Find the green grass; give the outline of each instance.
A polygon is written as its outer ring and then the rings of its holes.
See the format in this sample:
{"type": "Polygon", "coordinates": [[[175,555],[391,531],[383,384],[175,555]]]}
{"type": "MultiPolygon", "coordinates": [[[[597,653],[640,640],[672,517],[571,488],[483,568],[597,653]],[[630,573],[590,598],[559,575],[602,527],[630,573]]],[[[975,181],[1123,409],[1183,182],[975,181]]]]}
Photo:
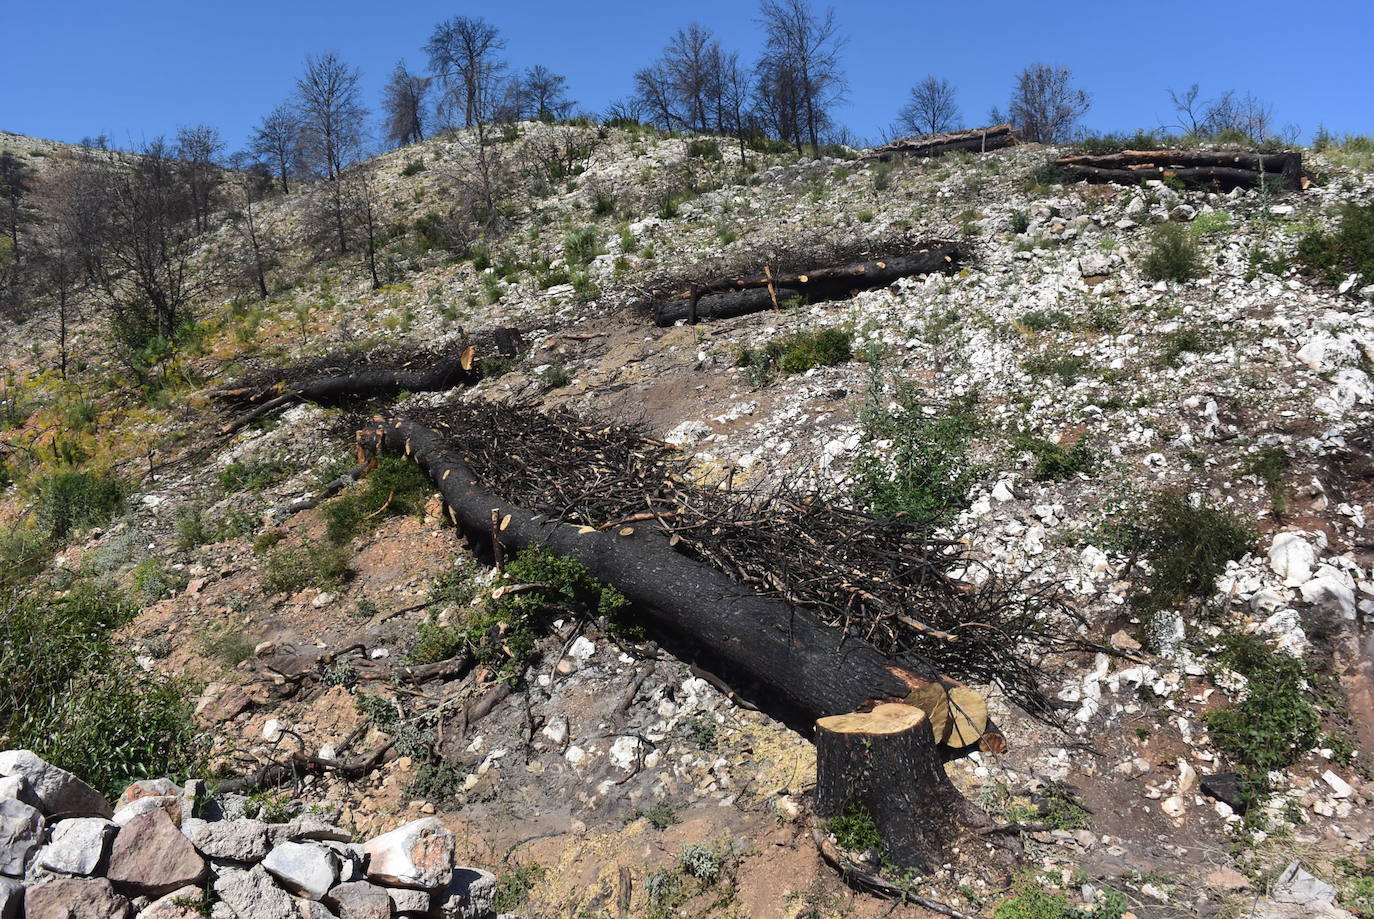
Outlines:
{"type": "Polygon", "coordinates": [[[881,855],[886,851],[886,847],[875,821],[867,811],[856,805],[851,804],[841,816],[829,819],[826,823],[826,830],[835,836],[837,844],[843,849],[856,853],[874,851],[881,855]]]}
{"type": "Polygon", "coordinates": [[[967,456],[974,426],[973,405],[967,402],[940,406],[925,406],[913,385],[898,380],[894,399],[889,405],[875,370],[860,417],[863,441],[853,467],[853,494],[862,506],[880,516],[902,515],[936,524],[949,521],[966,505],[967,493],[979,472],[967,456]],[[886,451],[878,449],[881,441],[890,445],[886,451]]]}
{"type": "Polygon", "coordinates": [[[217,477],[217,481],[222,497],[248,492],[259,492],[283,481],[293,473],[292,467],[281,461],[268,462],[232,463],[221,469],[217,477]]]}
{"type": "Polygon", "coordinates": [[[1069,386],[1082,376],[1091,365],[1086,357],[1074,355],[1041,354],[1032,356],[1023,362],[1023,370],[1035,377],[1056,377],[1063,386],[1069,386]]]}
{"type": "Polygon", "coordinates": [[[601,251],[596,231],[592,226],[572,230],[564,239],[564,252],[567,263],[572,266],[586,267],[601,251]]]}
{"type": "Polygon", "coordinates": [[[535,864],[509,866],[500,876],[498,880],[493,905],[498,913],[508,913],[519,909],[526,901],[533,890],[543,878],[545,870],[542,866],[535,864]]]}
{"type": "Polygon", "coordinates": [[[192,715],[192,688],[187,682],[162,679],[141,669],[128,647],[115,638],[115,631],[135,617],[136,607],[116,591],[83,584],[61,596],[42,594],[0,597],[0,671],[7,678],[0,683],[0,742],[6,748],[28,748],[53,764],[78,774],[112,800],[132,781],[143,778],[187,775],[199,766],[203,746],[192,715]]]}
{"type": "Polygon", "coordinates": [[[1202,267],[1200,254],[1196,243],[1185,226],[1177,223],[1170,222],[1159,225],[1152,231],[1148,250],[1142,264],[1142,271],[1149,280],[1163,280],[1182,282],[1198,277],[1202,267]]]}
{"type": "Polygon", "coordinates": [[[1031,476],[1037,481],[1060,481],[1091,470],[1097,463],[1096,455],[1083,440],[1069,448],[1041,438],[1020,435],[1013,438],[1012,442],[1014,447],[1032,454],[1037,462],[1031,476]]]}
{"type": "Polygon", "coordinates": [[[1218,343],[1216,337],[1198,329],[1192,328],[1182,328],[1164,335],[1161,346],[1160,357],[1161,364],[1175,368],[1180,365],[1183,354],[1202,354],[1214,350],[1218,343]]]}
{"type": "Polygon", "coordinates": [[[1261,449],[1247,457],[1242,465],[1242,470],[1245,474],[1256,476],[1261,482],[1269,496],[1275,513],[1282,514],[1287,508],[1285,479],[1292,465],[1292,457],[1281,446],[1268,446],[1261,449]]]}
{"type": "Polygon", "coordinates": [[[419,516],[434,487],[417,464],[399,457],[384,457],[362,483],[325,506],[326,536],[336,544],[342,544],[374,528],[389,516],[410,514],[419,516]]]}

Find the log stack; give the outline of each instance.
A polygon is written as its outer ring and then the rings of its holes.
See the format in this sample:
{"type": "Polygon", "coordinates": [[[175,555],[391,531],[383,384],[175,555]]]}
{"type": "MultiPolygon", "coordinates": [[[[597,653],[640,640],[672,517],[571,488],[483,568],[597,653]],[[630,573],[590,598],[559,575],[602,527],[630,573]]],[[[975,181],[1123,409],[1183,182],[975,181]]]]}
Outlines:
{"type": "Polygon", "coordinates": [[[1308,183],[1302,172],[1301,153],[1295,152],[1266,154],[1241,151],[1156,150],[1144,151],[1125,150],[1112,154],[1070,156],[1056,159],[1053,164],[1073,179],[1091,182],[1136,185],[1147,179],[1163,180],[1172,178],[1190,186],[1226,191],[1238,187],[1248,188],[1267,187],[1293,191],[1305,189],[1308,183]]]}
{"type": "Polygon", "coordinates": [[[912,136],[898,139],[873,149],[862,159],[883,162],[887,162],[900,157],[933,157],[956,151],[968,151],[974,153],[984,153],[1020,143],[1009,123],[992,126],[962,131],[912,136]]]}

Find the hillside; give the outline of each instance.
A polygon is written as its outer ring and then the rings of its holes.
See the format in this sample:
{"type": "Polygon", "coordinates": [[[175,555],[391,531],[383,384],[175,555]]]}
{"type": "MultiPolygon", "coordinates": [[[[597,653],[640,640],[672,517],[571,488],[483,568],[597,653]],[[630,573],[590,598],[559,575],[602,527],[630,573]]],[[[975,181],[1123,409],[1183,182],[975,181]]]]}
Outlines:
{"type": "MultiPolygon", "coordinates": [[[[926,159],[801,158],[641,128],[520,122],[486,150],[487,182],[471,135],[455,132],[376,157],[352,177],[376,243],[377,287],[357,236],[347,254],[329,253],[323,183],[251,200],[259,232],[272,243],[265,300],[244,279],[243,205],[226,206],[195,241],[193,327],[132,373],[93,297],[72,316],[70,374],[61,379],[51,314],[11,324],[4,353],[5,581],[55,603],[95,590],[112,647],[131,650],[142,679],[182,681],[186,701],[161,767],[230,784],[297,753],[325,762],[274,788],[238,788],[286,814],[325,812],[360,840],[434,814],[456,834],[459,861],[502,877],[502,911],[527,916],[928,916],[850,888],[819,854],[808,821],[816,767],[809,722],[784,710],[762,682],[723,674],[703,649],[616,605],[537,551],[494,570],[456,534],[432,484],[395,457],[359,471],[354,436],[374,414],[438,422],[501,497],[594,529],[660,525],[720,571],[755,571],[720,559],[779,534],[777,568],[749,588],[820,608],[806,572],[865,538],[866,525],[803,511],[813,505],[904,515],[878,546],[944,545],[946,576],[997,622],[963,656],[902,623],[947,613],[886,569],[850,570],[849,599],[817,614],[895,655],[918,650],[985,694],[1008,749],[951,758],[948,775],[1021,848],[1018,867],[964,864],[909,881],[912,890],[971,916],[1371,915],[1370,753],[1374,750],[1374,507],[1374,277],[1308,267],[1318,235],[1374,219],[1374,164],[1356,148],[1303,152],[1312,187],[1290,194],[1063,182],[1046,164],[1066,151],[1034,144],[926,159]],[[682,283],[782,266],[826,266],[852,254],[884,259],[933,240],[957,241],[962,255],[950,271],[718,321],[657,327],[646,304],[682,283]],[[299,402],[224,435],[241,410],[223,391],[264,387],[286,394],[309,377],[423,364],[472,344],[481,378],[471,386],[329,407],[299,402]],[[1301,895],[1279,877],[1293,861],[1336,888],[1338,898],[1301,895]],[[450,660],[473,649],[464,673],[415,682],[397,668],[450,660]],[[712,518],[725,490],[748,495],[750,514],[712,518]],[[889,618],[868,618],[857,595],[902,598],[889,618]],[[512,328],[522,347],[503,355],[495,335],[512,328]],[[332,765],[381,749],[365,769],[332,765]],[[471,722],[474,699],[499,700],[471,722]]],[[[121,708],[77,701],[54,721],[0,746],[26,745],[113,795],[151,758],[80,739],[119,734],[121,708]]],[[[9,599],[6,662],[34,679],[65,638],[36,639],[9,599]]],[[[75,156],[74,149],[4,134],[0,146],[35,161],[75,156]]]]}

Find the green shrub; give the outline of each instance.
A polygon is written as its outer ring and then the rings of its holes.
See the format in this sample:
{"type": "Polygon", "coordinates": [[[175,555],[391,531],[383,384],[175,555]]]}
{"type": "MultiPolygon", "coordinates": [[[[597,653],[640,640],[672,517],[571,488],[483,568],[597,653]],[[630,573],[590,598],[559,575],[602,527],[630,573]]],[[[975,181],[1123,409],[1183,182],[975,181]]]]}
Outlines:
{"type": "Polygon", "coordinates": [[[597,255],[602,254],[595,228],[585,227],[571,231],[564,239],[564,253],[568,265],[587,266],[597,255]]]}
{"type": "Polygon", "coordinates": [[[1267,788],[1267,772],[1287,767],[1300,755],[1318,744],[1322,735],[1318,710],[1311,702],[1313,676],[1302,659],[1274,650],[1254,635],[1235,634],[1226,638],[1219,662],[1247,679],[1243,699],[1204,715],[1214,744],[1226,752],[1241,767],[1243,794],[1252,801],[1267,788]]]}
{"type": "Polygon", "coordinates": [[[727,855],[712,847],[688,844],[684,846],[678,860],[678,867],[684,873],[699,880],[706,885],[714,884],[721,878],[724,872],[727,855]]]}
{"type": "Polygon", "coordinates": [[[1341,209],[1339,225],[1333,232],[1315,230],[1304,235],[1297,246],[1297,260],[1307,269],[1329,283],[1338,283],[1345,274],[1359,273],[1366,284],[1374,282],[1374,204],[1360,205],[1345,202],[1341,209]]]}
{"type": "Polygon", "coordinates": [[[1171,222],[1159,225],[1152,232],[1148,251],[1142,265],[1143,275],[1152,280],[1186,281],[1198,276],[1201,270],[1201,260],[1197,245],[1184,225],[1171,222]]]}
{"type": "Polygon", "coordinates": [[[542,879],[546,869],[536,864],[512,866],[503,872],[498,881],[493,901],[493,905],[498,913],[508,913],[518,910],[525,902],[533,890],[542,879]]]}
{"type": "Polygon", "coordinates": [[[1181,361],[1182,355],[1186,353],[1201,354],[1212,351],[1216,346],[1216,339],[1202,330],[1191,328],[1182,328],[1166,334],[1163,339],[1160,357],[1161,362],[1170,367],[1177,367],[1181,361]]]}
{"type": "Polygon", "coordinates": [[[327,538],[335,544],[342,544],[376,526],[388,516],[409,514],[420,515],[434,487],[417,464],[399,457],[384,457],[361,484],[328,504],[324,510],[327,538]]]}
{"type": "Polygon", "coordinates": [[[1018,449],[1032,453],[1037,463],[1031,476],[1038,481],[1055,481],[1067,479],[1079,473],[1091,470],[1097,461],[1095,455],[1085,442],[1081,440],[1069,448],[1041,438],[1026,436],[1013,437],[1013,445],[1018,449]]]}
{"type": "Polygon", "coordinates": [[[1144,506],[1132,510],[1129,519],[1116,527],[1119,546],[1133,557],[1148,561],[1151,568],[1136,602],[1147,610],[1165,610],[1189,598],[1206,598],[1211,595],[1218,575],[1224,570],[1226,562],[1239,559],[1253,547],[1253,535],[1230,511],[1205,505],[1194,507],[1185,496],[1171,492],[1159,492],[1150,496],[1144,506]]]}
{"type": "Polygon", "coordinates": [[[283,461],[231,463],[219,471],[217,479],[221,496],[228,496],[248,492],[259,492],[283,481],[292,474],[293,469],[283,461]]]}
{"type": "Polygon", "coordinates": [[[1075,355],[1042,354],[1033,356],[1023,361],[1023,370],[1035,377],[1053,376],[1057,378],[1063,386],[1069,386],[1079,378],[1090,365],[1086,357],[1075,355]]]}
{"type": "Polygon", "coordinates": [[[308,546],[274,549],[267,556],[263,587],[268,593],[293,593],[307,586],[313,586],[322,590],[339,586],[349,576],[348,555],[344,548],[334,545],[321,545],[313,544],[308,546]]]}
{"type": "Polygon", "coordinates": [[[1228,212],[1216,210],[1199,214],[1189,227],[1189,231],[1195,238],[1199,238],[1224,232],[1230,229],[1230,218],[1228,212]]]}
{"type": "Polygon", "coordinates": [[[253,655],[255,642],[239,626],[227,625],[205,631],[200,639],[200,649],[203,654],[217,659],[227,667],[233,668],[253,655]]]}
{"type": "Polygon", "coordinates": [[[688,145],[686,152],[687,156],[708,160],[718,161],[722,159],[722,154],[719,144],[716,140],[707,138],[693,139],[688,145]]]}
{"type": "Polygon", "coordinates": [[[1072,325],[1072,318],[1062,311],[1035,310],[1023,314],[1019,321],[1020,325],[1029,330],[1038,332],[1056,328],[1066,328],[1072,325]]]}
{"type": "Polygon", "coordinates": [[[110,474],[69,471],[50,476],[39,483],[35,513],[37,529],[48,539],[55,541],[64,539],[73,531],[106,524],[122,507],[125,495],[123,486],[110,474]]]}
{"type": "Polygon", "coordinates": [[[1247,457],[1242,466],[1243,473],[1256,476],[1262,483],[1270,497],[1272,506],[1275,512],[1281,514],[1286,510],[1286,502],[1284,480],[1292,464],[1292,458],[1281,446],[1268,446],[1247,457]]]}
{"type": "Polygon", "coordinates": [[[401,176],[405,177],[409,177],[426,171],[426,164],[423,156],[408,161],[400,172],[401,176]]]}
{"type": "Polygon", "coordinates": [[[860,414],[863,441],[853,467],[853,492],[856,499],[873,513],[884,516],[900,514],[936,524],[949,521],[965,506],[967,493],[979,473],[967,456],[974,426],[972,402],[956,403],[941,407],[928,407],[919,401],[916,387],[902,380],[897,383],[894,404],[887,403],[876,371],[860,414]],[[878,448],[881,441],[890,445],[886,452],[878,448]]]}
{"type": "Polygon", "coordinates": [[[469,773],[469,769],[453,761],[441,759],[430,759],[419,764],[406,792],[408,798],[430,801],[440,806],[456,801],[463,790],[464,782],[469,773]]]}
{"type": "Polygon", "coordinates": [[[184,682],[164,680],[139,668],[128,648],[114,641],[114,631],[131,621],[137,609],[116,592],[84,584],[61,596],[40,595],[0,597],[0,674],[0,744],[7,748],[28,748],[59,767],[75,772],[112,800],[132,781],[143,778],[184,775],[197,768],[203,747],[194,728],[190,686],[184,682]]]}
{"type": "Polygon", "coordinates": [[[847,330],[828,328],[812,332],[797,333],[770,341],[761,348],[742,348],[736,355],[736,366],[750,368],[753,381],[760,385],[766,384],[779,372],[787,374],[804,372],[815,367],[836,365],[852,359],[852,335],[847,330]]]}

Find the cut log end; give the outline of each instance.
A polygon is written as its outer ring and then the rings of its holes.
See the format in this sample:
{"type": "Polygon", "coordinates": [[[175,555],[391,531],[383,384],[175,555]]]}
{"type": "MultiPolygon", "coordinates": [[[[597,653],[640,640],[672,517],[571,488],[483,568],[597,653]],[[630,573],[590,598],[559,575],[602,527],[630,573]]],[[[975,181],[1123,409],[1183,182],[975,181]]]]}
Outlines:
{"type": "Polygon", "coordinates": [[[927,717],[921,709],[910,705],[898,703],[881,703],[869,712],[845,714],[818,719],[817,730],[833,733],[860,734],[874,736],[897,734],[916,729],[927,717]]]}

